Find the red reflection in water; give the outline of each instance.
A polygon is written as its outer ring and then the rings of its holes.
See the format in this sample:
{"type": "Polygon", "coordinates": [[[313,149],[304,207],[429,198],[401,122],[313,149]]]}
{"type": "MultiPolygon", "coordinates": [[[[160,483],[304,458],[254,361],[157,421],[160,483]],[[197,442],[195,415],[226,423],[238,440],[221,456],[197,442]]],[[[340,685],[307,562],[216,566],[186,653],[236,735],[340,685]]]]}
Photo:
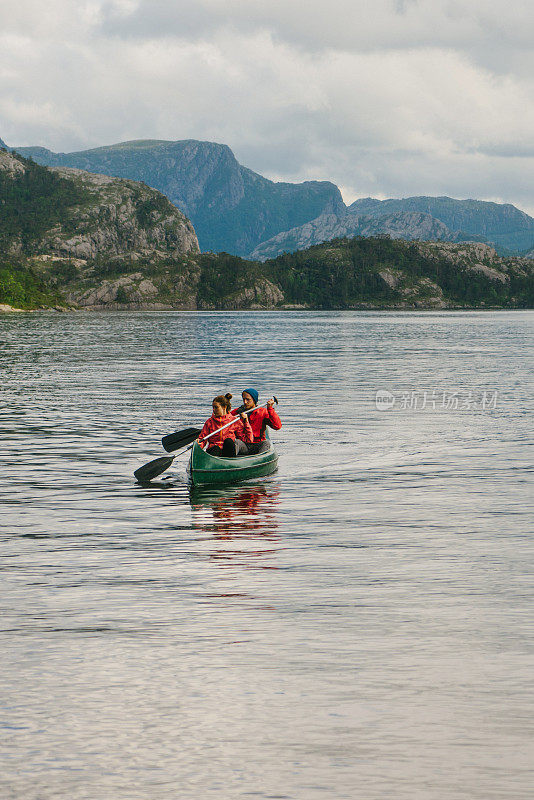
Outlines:
{"type": "Polygon", "coordinates": [[[279,504],[279,489],[258,485],[238,488],[198,491],[191,493],[190,500],[194,518],[193,525],[195,529],[210,533],[221,543],[239,540],[244,545],[246,540],[256,542],[252,549],[242,545],[237,549],[225,546],[218,547],[209,555],[212,559],[235,566],[237,562],[244,566],[266,569],[276,569],[274,565],[260,564],[256,560],[269,558],[280,549],[272,546],[273,542],[279,541],[277,511],[279,504]],[[258,540],[270,543],[270,547],[258,547],[258,540]]]}

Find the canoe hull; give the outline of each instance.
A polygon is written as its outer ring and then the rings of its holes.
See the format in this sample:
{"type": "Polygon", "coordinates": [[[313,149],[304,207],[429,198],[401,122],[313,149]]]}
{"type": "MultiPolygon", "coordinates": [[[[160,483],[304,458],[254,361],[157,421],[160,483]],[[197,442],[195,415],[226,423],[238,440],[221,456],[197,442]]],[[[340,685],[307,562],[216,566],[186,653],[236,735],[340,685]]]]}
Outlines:
{"type": "Polygon", "coordinates": [[[187,470],[189,482],[193,486],[200,486],[221,485],[237,483],[245,480],[263,477],[270,475],[276,471],[278,462],[278,456],[272,445],[267,452],[256,455],[243,456],[234,458],[225,458],[213,456],[206,452],[195,442],[191,454],[187,470]]]}

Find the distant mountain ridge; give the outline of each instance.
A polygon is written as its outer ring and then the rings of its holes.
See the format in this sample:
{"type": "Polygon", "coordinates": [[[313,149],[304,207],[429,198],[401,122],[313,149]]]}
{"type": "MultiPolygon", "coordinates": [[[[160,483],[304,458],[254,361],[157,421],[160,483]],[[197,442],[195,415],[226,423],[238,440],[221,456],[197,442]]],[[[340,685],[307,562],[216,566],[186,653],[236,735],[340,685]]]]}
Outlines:
{"type": "Polygon", "coordinates": [[[468,240],[472,241],[477,238],[453,233],[443,223],[427,213],[400,211],[373,217],[369,215],[352,213],[348,211],[341,215],[325,214],[304,225],[279,234],[255,248],[250,257],[263,261],[275,257],[284,252],[293,252],[317,245],[335,238],[360,236],[369,237],[386,235],[393,239],[453,242],[468,240]]]}
{"type": "Polygon", "coordinates": [[[409,240],[468,241],[486,242],[497,247],[502,254],[528,254],[531,258],[534,251],[534,219],[514,206],[485,201],[423,196],[382,200],[361,197],[348,207],[344,204],[338,187],[328,181],[308,181],[298,184],[273,182],[241,165],[227,145],[193,140],[172,141],[156,140],[136,140],[73,153],[55,153],[43,147],[11,148],[42,165],[53,167],[74,167],[95,173],[141,181],[163,193],[181,211],[192,220],[202,251],[224,252],[261,259],[274,257],[283,252],[308,247],[337,236],[363,235],[368,236],[384,234],[409,240]]]}
{"type": "Polygon", "coordinates": [[[369,197],[357,200],[349,206],[349,212],[374,217],[401,212],[429,214],[444,224],[452,232],[461,232],[461,236],[475,235],[506,249],[522,252],[534,246],[534,219],[511,204],[500,204],[492,202],[469,199],[465,200],[458,200],[443,196],[439,197],[418,196],[400,199],[377,200],[369,197]]]}
{"type": "Polygon", "coordinates": [[[141,181],[163,193],[193,222],[202,250],[225,251],[242,256],[250,253],[257,244],[281,231],[304,223],[326,212],[343,212],[345,208],[338,186],[326,181],[309,181],[299,184],[275,183],[239,164],[228,146],[216,143],[187,140],[174,142],[154,140],[138,140],[75,153],[56,153],[41,147],[14,148],[23,156],[30,157],[42,166],[57,167],[62,166],[75,167],[86,171],[141,181]]]}
{"type": "Polygon", "coordinates": [[[343,214],[325,214],[303,225],[281,233],[262,243],[255,248],[250,257],[263,261],[275,257],[284,252],[293,252],[320,244],[333,238],[342,237],[387,235],[394,239],[452,242],[481,242],[493,245],[503,254],[515,254],[533,258],[534,250],[528,251],[534,243],[534,219],[511,205],[471,200],[456,200],[446,197],[414,197],[401,200],[379,200],[372,198],[357,199],[343,214]]]}
{"type": "MultiPolygon", "coordinates": [[[[155,309],[414,308],[534,308],[534,260],[501,257],[487,244],[394,241],[386,236],[341,238],[262,263],[223,253],[200,253],[192,224],[165,196],[142,183],[65,167],[46,168],[15,153],[0,150],[0,312],[30,308],[81,309],[155,309]]],[[[436,226],[440,224],[429,215],[412,212],[403,223],[398,212],[388,225],[436,226]]]]}

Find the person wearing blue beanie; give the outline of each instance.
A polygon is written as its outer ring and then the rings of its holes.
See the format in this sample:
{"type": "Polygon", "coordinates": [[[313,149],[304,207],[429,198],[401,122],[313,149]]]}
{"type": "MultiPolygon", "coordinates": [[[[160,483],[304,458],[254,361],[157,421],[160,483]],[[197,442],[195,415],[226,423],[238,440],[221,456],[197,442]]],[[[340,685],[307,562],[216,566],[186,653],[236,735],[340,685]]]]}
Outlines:
{"type": "Polygon", "coordinates": [[[269,448],[269,444],[266,440],[266,428],[269,427],[275,430],[279,430],[283,425],[274,407],[276,399],[272,398],[267,402],[266,407],[257,408],[259,394],[257,390],[252,388],[248,388],[242,392],[243,405],[238,409],[233,410],[229,413],[235,415],[246,411],[249,412],[248,417],[253,433],[253,443],[246,442],[245,446],[249,455],[256,454],[263,452],[269,448]]]}
{"type": "MultiPolygon", "coordinates": [[[[257,405],[258,401],[259,395],[258,391],[252,388],[250,388],[243,391],[242,395],[248,394],[253,401],[254,405],[257,405]]],[[[243,397],[244,402],[245,402],[245,398],[243,397]]]]}

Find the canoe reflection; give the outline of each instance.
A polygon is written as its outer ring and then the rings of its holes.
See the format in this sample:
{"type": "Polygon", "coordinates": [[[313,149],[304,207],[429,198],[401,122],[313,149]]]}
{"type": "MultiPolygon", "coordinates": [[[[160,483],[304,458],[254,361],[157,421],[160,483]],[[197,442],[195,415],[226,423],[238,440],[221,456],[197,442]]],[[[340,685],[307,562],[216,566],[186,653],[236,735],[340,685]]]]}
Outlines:
{"type": "Polygon", "coordinates": [[[279,489],[271,486],[255,485],[229,489],[220,489],[191,490],[190,501],[193,513],[193,525],[195,529],[211,534],[217,543],[209,557],[223,566],[266,570],[277,569],[277,565],[272,562],[272,557],[280,549],[280,545],[274,545],[281,540],[277,532],[278,522],[279,489]]]}
{"type": "Polygon", "coordinates": [[[190,501],[194,517],[194,526],[213,533],[219,538],[230,539],[240,536],[277,537],[276,531],[278,526],[277,513],[279,502],[279,488],[261,485],[228,488],[193,489],[190,493],[190,501]]]}

